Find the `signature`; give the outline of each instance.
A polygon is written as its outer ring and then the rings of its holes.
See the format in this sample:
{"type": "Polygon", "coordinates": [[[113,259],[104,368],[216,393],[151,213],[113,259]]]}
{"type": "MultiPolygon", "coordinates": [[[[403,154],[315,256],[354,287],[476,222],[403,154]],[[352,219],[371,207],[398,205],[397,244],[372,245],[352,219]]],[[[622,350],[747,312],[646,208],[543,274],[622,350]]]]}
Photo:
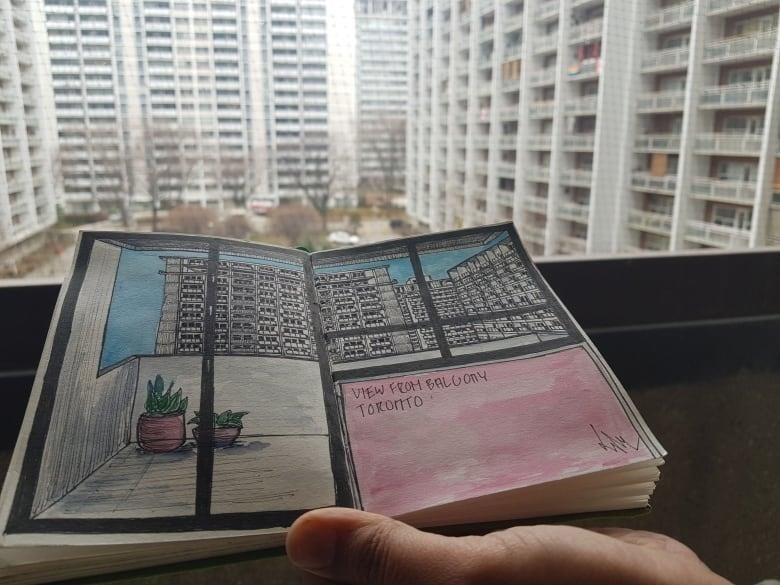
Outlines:
{"type": "Polygon", "coordinates": [[[597,445],[605,451],[609,451],[626,453],[632,450],[637,451],[639,450],[640,442],[640,438],[637,433],[636,443],[634,444],[630,442],[621,435],[612,435],[600,429],[597,430],[592,423],[590,426],[598,441],[597,445]]]}

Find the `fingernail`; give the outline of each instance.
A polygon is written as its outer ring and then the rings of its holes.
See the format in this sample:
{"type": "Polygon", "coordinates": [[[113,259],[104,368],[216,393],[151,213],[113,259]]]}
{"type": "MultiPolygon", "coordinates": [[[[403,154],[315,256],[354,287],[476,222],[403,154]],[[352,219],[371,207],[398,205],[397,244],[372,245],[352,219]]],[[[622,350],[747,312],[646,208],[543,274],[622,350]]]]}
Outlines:
{"type": "Polygon", "coordinates": [[[305,518],[295,524],[294,528],[288,536],[287,549],[288,557],[293,564],[305,570],[323,570],[331,566],[335,560],[337,533],[317,518],[306,519],[305,518]]]}

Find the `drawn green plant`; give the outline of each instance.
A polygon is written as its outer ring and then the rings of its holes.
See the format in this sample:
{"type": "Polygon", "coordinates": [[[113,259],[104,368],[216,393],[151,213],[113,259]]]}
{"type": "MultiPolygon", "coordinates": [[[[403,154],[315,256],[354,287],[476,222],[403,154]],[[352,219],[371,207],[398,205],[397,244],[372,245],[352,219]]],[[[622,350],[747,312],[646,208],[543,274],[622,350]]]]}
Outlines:
{"type": "MultiPolygon", "coordinates": [[[[226,410],[219,414],[213,413],[214,428],[235,428],[242,429],[243,427],[242,418],[250,412],[246,411],[242,411],[234,412],[231,410],[226,410]]],[[[200,416],[199,411],[195,411],[195,415],[192,419],[188,421],[188,424],[200,425],[200,416]]]]}
{"type": "Polygon", "coordinates": [[[188,401],[188,397],[182,396],[182,388],[180,388],[174,393],[172,392],[174,383],[172,379],[166,391],[163,377],[158,374],[153,383],[150,379],[147,384],[147,397],[145,403],[145,410],[146,414],[156,416],[163,416],[173,414],[182,414],[187,411],[188,401]]]}

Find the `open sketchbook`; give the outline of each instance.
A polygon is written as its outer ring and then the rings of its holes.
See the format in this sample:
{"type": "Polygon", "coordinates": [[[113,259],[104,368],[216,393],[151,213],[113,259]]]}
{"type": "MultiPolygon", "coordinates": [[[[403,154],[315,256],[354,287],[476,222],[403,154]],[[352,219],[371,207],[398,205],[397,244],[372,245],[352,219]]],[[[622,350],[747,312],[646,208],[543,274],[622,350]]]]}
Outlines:
{"type": "Polygon", "coordinates": [[[646,507],[665,454],[604,361],[531,263],[511,223],[310,254],[235,240],[183,235],[82,232],[72,271],[62,290],[0,504],[2,539],[0,577],[32,581],[181,560],[279,545],[287,527],[306,509],[347,505],[393,516],[423,527],[646,507]]]}

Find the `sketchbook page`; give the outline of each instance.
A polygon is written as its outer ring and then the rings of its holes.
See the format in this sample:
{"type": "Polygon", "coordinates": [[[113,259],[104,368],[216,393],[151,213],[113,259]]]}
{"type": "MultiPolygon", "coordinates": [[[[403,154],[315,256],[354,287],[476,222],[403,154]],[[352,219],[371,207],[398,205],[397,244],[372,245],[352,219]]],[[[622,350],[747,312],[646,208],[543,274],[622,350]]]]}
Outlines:
{"type": "Polygon", "coordinates": [[[3,543],[48,543],[67,532],[66,544],[206,538],[232,531],[273,529],[287,526],[306,509],[337,504],[337,479],[331,459],[332,427],[325,408],[326,396],[313,333],[309,256],[301,252],[222,239],[179,235],[83,232],[71,277],[63,287],[2,501],[3,543]]]}
{"type": "Polygon", "coordinates": [[[546,284],[524,250],[511,223],[387,242],[383,244],[312,254],[312,264],[329,359],[340,411],[351,474],[363,509],[398,516],[434,506],[646,461],[658,461],[664,452],[597,351],[546,284]]]}

